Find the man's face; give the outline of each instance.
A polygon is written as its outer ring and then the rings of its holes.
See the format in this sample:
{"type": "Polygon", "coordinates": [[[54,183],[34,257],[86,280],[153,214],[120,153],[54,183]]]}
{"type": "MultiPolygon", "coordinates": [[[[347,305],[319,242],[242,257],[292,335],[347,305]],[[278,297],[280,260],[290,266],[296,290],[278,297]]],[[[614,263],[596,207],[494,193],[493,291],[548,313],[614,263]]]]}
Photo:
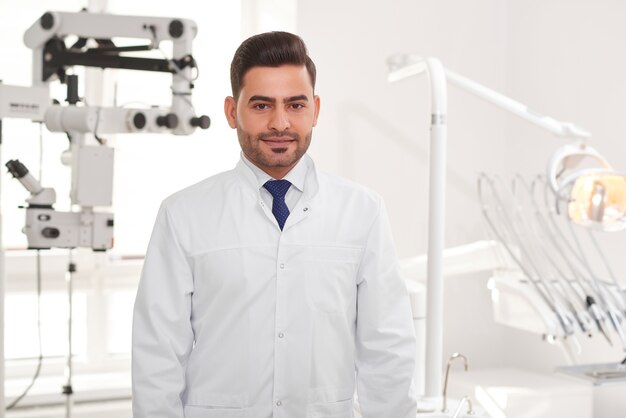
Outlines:
{"type": "Polygon", "coordinates": [[[312,129],[316,124],[320,105],[319,97],[314,96],[311,81],[305,66],[285,65],[278,67],[253,67],[244,75],[243,84],[237,103],[232,96],[225,99],[225,112],[229,125],[237,131],[240,145],[245,156],[254,164],[274,178],[281,179],[293,168],[307,150],[311,141],[312,129]]]}

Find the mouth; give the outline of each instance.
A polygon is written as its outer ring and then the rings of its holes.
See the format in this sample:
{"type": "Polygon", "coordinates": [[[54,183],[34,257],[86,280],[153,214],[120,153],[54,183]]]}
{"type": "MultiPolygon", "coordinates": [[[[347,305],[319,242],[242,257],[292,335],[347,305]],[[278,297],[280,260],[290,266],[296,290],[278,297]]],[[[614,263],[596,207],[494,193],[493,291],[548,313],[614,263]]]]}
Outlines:
{"type": "Polygon", "coordinates": [[[284,146],[289,144],[295,141],[295,139],[281,137],[277,137],[273,138],[269,137],[271,138],[267,138],[261,139],[261,141],[268,144],[268,145],[277,146],[284,146]]]}
{"type": "Polygon", "coordinates": [[[257,138],[259,140],[271,144],[285,145],[298,140],[298,135],[294,132],[275,132],[267,131],[269,132],[264,132],[258,135],[257,138]]]}

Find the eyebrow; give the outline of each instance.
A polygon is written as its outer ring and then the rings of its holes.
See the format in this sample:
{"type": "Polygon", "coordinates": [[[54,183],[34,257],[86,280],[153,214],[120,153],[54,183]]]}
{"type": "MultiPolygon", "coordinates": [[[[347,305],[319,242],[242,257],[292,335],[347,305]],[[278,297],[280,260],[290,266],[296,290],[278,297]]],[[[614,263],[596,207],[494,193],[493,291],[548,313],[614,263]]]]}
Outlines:
{"type": "MultiPolygon", "coordinates": [[[[271,97],[259,95],[255,95],[250,97],[249,102],[260,101],[264,102],[275,103],[276,99],[271,97]]],[[[290,97],[284,99],[283,102],[286,103],[297,101],[304,101],[308,102],[308,97],[305,95],[299,95],[290,97]]]]}
{"type": "Polygon", "coordinates": [[[304,101],[308,102],[308,97],[305,95],[296,95],[298,96],[293,96],[285,99],[284,101],[285,103],[299,101],[304,101]]]}

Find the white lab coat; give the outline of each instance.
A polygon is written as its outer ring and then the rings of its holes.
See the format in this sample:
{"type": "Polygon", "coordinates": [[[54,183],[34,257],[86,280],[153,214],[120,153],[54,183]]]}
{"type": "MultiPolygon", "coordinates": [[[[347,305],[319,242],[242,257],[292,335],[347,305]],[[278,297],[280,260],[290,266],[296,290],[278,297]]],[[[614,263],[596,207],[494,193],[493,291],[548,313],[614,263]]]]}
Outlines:
{"type": "Polygon", "coordinates": [[[235,169],[212,177],[166,199],[161,206],[148,249],[135,304],[133,328],[133,409],[135,418],[271,418],[351,418],[355,384],[364,418],[414,418],[417,409],[412,382],[414,367],[415,343],[409,302],[404,282],[398,274],[398,264],[382,199],[375,194],[347,180],[317,173],[311,160],[303,193],[281,232],[269,208],[262,201],[254,174],[241,160],[235,169]]]}

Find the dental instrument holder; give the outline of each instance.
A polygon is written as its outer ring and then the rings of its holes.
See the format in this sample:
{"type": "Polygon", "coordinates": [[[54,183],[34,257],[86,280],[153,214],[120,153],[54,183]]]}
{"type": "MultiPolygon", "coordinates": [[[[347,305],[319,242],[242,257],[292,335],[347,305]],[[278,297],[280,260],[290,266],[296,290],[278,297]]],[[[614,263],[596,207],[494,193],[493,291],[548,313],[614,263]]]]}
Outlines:
{"type": "Polygon", "coordinates": [[[551,132],[556,136],[586,140],[592,135],[588,132],[571,123],[561,122],[549,117],[530,111],[528,107],[486,87],[446,69],[438,59],[399,54],[388,59],[390,82],[426,72],[430,86],[431,115],[429,176],[429,219],[428,242],[427,314],[426,325],[427,340],[425,368],[425,392],[422,401],[428,403],[438,401],[442,383],[443,311],[443,261],[445,222],[445,197],[446,183],[445,178],[447,129],[446,131],[447,99],[447,81],[493,104],[551,132]]]}

